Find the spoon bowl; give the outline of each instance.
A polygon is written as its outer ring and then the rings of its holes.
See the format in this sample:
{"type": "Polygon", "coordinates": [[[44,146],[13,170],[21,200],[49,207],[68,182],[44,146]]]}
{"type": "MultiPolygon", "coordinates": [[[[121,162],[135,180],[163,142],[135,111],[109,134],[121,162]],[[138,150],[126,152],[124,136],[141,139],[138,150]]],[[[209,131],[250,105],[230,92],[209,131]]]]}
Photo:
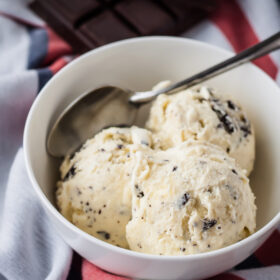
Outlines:
{"type": "Polygon", "coordinates": [[[131,126],[135,121],[137,114],[137,104],[134,104],[128,101],[132,94],[131,91],[111,86],[104,86],[85,93],[71,103],[61,114],[50,131],[47,141],[47,148],[50,155],[57,157],[62,157],[66,155],[70,155],[78,149],[85,140],[91,137],[107,126],[131,126]]]}

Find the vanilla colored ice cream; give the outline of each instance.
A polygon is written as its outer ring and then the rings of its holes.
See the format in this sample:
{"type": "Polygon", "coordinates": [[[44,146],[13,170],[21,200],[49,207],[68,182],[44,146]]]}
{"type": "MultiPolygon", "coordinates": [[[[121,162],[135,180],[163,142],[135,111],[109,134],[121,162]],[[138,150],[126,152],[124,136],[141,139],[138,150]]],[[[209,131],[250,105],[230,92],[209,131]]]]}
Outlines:
{"type": "MultiPolygon", "coordinates": [[[[231,99],[224,97],[220,97],[212,90],[204,86],[200,86],[193,89],[184,90],[178,93],[171,95],[162,94],[154,101],[146,127],[154,133],[160,140],[159,145],[161,149],[167,149],[185,141],[191,139],[210,142],[223,148],[231,157],[235,158],[238,164],[246,170],[247,176],[252,171],[255,157],[255,139],[253,126],[248,119],[244,110],[231,99]]],[[[169,82],[161,82],[156,88],[165,87],[169,82]]]]}
{"type": "Polygon", "coordinates": [[[90,234],[100,239],[124,248],[128,248],[125,235],[125,229],[126,225],[131,218],[131,196],[130,185],[132,173],[135,165],[135,153],[143,151],[149,148],[152,143],[151,133],[144,129],[133,127],[131,128],[111,128],[104,130],[93,138],[87,141],[83,146],[80,151],[75,154],[73,158],[67,157],[63,162],[60,169],[61,173],[61,179],[58,183],[57,196],[57,204],[61,213],[76,226],[90,234]]]}
{"type": "Polygon", "coordinates": [[[248,179],[242,169],[220,147],[204,142],[192,141],[185,142],[165,151],[159,151],[148,154],[138,153],[138,162],[133,172],[132,201],[132,217],[126,228],[126,236],[130,249],[151,254],[168,255],[181,255],[199,253],[221,248],[236,242],[246,237],[255,231],[256,223],[256,207],[254,202],[255,198],[250,188],[248,179]]]}
{"type": "MultiPolygon", "coordinates": [[[[241,106],[231,99],[217,94],[211,89],[201,86],[171,95],[160,94],[153,103],[145,129],[136,127],[124,128],[111,128],[105,129],[86,142],[78,152],[65,158],[60,167],[60,179],[57,184],[56,196],[58,208],[62,215],[79,228],[97,238],[120,247],[144,253],[163,255],[184,255],[210,251],[235,243],[253,233],[256,228],[256,213],[255,198],[250,187],[248,176],[253,168],[255,156],[255,136],[253,127],[241,106]]],[[[167,82],[158,84],[157,88],[166,86],[167,82]]]]}

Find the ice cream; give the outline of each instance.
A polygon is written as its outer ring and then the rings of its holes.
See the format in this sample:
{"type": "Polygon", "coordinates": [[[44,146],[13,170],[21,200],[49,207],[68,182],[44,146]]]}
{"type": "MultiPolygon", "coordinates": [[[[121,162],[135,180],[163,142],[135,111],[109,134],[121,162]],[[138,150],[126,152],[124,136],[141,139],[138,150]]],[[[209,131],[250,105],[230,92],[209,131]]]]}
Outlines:
{"type": "MultiPolygon", "coordinates": [[[[70,222],[91,235],[117,246],[145,253],[164,255],[185,255],[209,251],[224,247],[236,242],[253,233],[256,227],[256,209],[254,196],[250,188],[247,176],[252,171],[255,155],[255,147],[254,130],[241,107],[230,99],[220,97],[207,87],[198,87],[168,96],[163,94],[156,99],[152,106],[146,129],[135,127],[106,129],[87,141],[80,150],[71,157],[66,157],[60,168],[61,178],[58,182],[56,196],[59,210],[70,222]]],[[[165,86],[167,82],[158,84],[157,88],[165,86]]]]}
{"type": "MultiPolygon", "coordinates": [[[[212,90],[204,86],[193,89],[185,90],[173,95],[168,95],[162,94],[154,101],[146,127],[154,133],[160,140],[158,144],[161,149],[167,149],[187,140],[191,139],[210,142],[223,148],[231,157],[235,158],[238,164],[247,171],[248,176],[253,168],[255,153],[255,141],[254,130],[252,125],[239,105],[230,99],[224,97],[220,97],[212,90]]],[[[169,82],[162,82],[155,88],[160,88],[166,86],[169,82]]]]}
{"type": "Polygon", "coordinates": [[[151,133],[144,129],[133,127],[131,128],[112,128],[104,130],[93,138],[87,141],[79,152],[76,153],[73,158],[67,157],[61,166],[61,179],[58,183],[57,196],[57,203],[60,211],[65,217],[79,228],[100,239],[124,248],[128,248],[125,235],[125,229],[126,225],[131,218],[131,196],[130,187],[131,177],[135,164],[135,153],[144,151],[152,145],[151,133]]]}
{"type": "Polygon", "coordinates": [[[209,251],[227,246],[244,238],[255,231],[256,223],[256,207],[254,203],[254,196],[250,188],[248,180],[242,169],[220,147],[206,143],[201,143],[197,141],[188,141],[165,151],[159,151],[147,154],[138,153],[138,162],[133,172],[132,205],[132,219],[126,227],[126,236],[130,249],[141,252],[163,255],[183,255],[209,251]]]}

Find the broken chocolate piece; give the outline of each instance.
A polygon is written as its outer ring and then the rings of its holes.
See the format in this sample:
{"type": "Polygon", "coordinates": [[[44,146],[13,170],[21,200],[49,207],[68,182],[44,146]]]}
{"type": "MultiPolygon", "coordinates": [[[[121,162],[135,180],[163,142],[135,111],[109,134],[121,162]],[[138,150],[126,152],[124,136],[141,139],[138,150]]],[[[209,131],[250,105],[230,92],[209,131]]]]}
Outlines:
{"type": "Polygon", "coordinates": [[[219,107],[217,103],[213,103],[215,104],[212,104],[211,108],[216,114],[218,118],[221,122],[223,125],[225,130],[230,134],[234,132],[235,130],[234,124],[233,124],[229,115],[223,110],[219,107]]]}
{"type": "Polygon", "coordinates": [[[179,168],[176,166],[174,166],[172,170],[172,172],[174,172],[179,168]]]}
{"type": "Polygon", "coordinates": [[[185,193],[184,193],[182,197],[180,199],[179,203],[179,207],[182,207],[186,205],[190,198],[190,194],[187,192],[185,193]]]}
{"type": "Polygon", "coordinates": [[[63,181],[66,181],[72,177],[76,174],[76,169],[75,165],[73,165],[66,174],[64,178],[63,177],[63,181]]]}
{"type": "Polygon", "coordinates": [[[136,196],[139,198],[145,197],[144,196],[144,192],[140,189],[138,184],[135,185],[136,196]]]}
{"type": "Polygon", "coordinates": [[[243,136],[246,138],[250,133],[251,135],[251,132],[250,125],[246,125],[248,126],[241,126],[240,128],[243,133],[243,136]]]}
{"type": "Polygon", "coordinates": [[[233,110],[235,110],[237,108],[234,103],[230,100],[228,100],[227,103],[228,107],[233,110]]]}
{"type": "Polygon", "coordinates": [[[203,225],[202,230],[205,231],[213,227],[217,222],[218,221],[214,219],[210,220],[208,218],[204,218],[206,219],[203,219],[203,225]]]}
{"type": "Polygon", "coordinates": [[[101,235],[103,238],[107,240],[110,239],[110,234],[108,232],[104,231],[97,231],[97,234],[101,235]]]}

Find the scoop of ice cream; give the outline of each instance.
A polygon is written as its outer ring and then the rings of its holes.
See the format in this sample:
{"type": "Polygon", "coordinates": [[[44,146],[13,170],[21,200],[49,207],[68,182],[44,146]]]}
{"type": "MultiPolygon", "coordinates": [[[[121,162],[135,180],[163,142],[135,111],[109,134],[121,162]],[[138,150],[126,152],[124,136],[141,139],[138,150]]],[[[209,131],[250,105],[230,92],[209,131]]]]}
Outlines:
{"type": "Polygon", "coordinates": [[[60,211],[65,217],[79,228],[100,239],[121,247],[129,248],[125,236],[125,227],[131,217],[131,195],[130,188],[131,176],[135,163],[135,153],[149,148],[152,143],[151,133],[144,129],[133,127],[131,128],[112,128],[104,130],[93,138],[86,142],[79,152],[76,153],[73,158],[67,157],[62,164],[60,169],[61,173],[61,181],[58,182],[57,197],[57,203],[60,211]]]}
{"type": "MultiPolygon", "coordinates": [[[[215,144],[223,148],[231,157],[235,158],[238,164],[247,171],[248,176],[253,168],[255,153],[255,141],[254,130],[244,111],[234,102],[230,99],[219,97],[206,87],[198,87],[194,89],[185,90],[173,95],[167,95],[163,94],[157,97],[152,106],[149,118],[147,122],[146,127],[156,134],[160,141],[157,146],[165,150],[189,139],[205,141],[215,144]]],[[[167,85],[168,81],[160,84],[155,88],[160,88],[167,85]]]]}
{"type": "Polygon", "coordinates": [[[196,141],[188,141],[168,150],[146,153],[137,153],[137,163],[132,176],[133,183],[132,194],[132,220],[127,224],[126,235],[129,246],[133,250],[152,254],[167,255],[178,255],[193,254],[218,249],[239,241],[255,231],[256,221],[256,207],[254,203],[254,197],[244,170],[239,167],[231,157],[218,146],[196,141]]]}

